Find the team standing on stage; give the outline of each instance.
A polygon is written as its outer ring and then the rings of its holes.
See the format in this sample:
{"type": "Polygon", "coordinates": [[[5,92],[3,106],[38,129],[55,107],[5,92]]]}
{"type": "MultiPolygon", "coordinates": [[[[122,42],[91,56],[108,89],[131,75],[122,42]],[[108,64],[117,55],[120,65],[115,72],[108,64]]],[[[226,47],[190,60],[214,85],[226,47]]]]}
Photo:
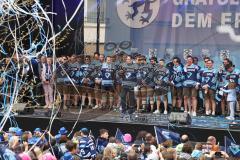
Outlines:
{"type": "MultiPolygon", "coordinates": [[[[126,114],[131,114],[135,111],[136,112],[146,111],[148,105],[150,105],[150,112],[156,113],[160,113],[160,105],[162,100],[164,105],[164,114],[168,114],[168,98],[167,94],[170,88],[171,93],[173,110],[180,111],[183,100],[184,112],[189,112],[192,116],[196,116],[199,96],[200,91],[202,91],[206,115],[216,115],[216,101],[221,95],[221,106],[222,114],[225,115],[225,110],[227,94],[221,94],[221,92],[229,92],[225,89],[232,87],[237,93],[240,80],[239,75],[240,71],[235,67],[229,59],[224,59],[223,66],[219,71],[214,65],[214,61],[208,57],[204,58],[204,65],[202,68],[197,64],[196,57],[187,56],[186,65],[182,65],[180,58],[174,57],[171,63],[166,65],[164,59],[158,60],[154,57],[150,59],[150,63],[147,63],[146,57],[142,55],[137,55],[133,58],[127,54],[123,54],[112,56],[107,56],[104,61],[104,58],[101,54],[101,60],[96,52],[92,61],[89,56],[82,57],[74,55],[70,58],[63,56],[59,58],[59,62],[56,72],[57,85],[59,90],[64,96],[64,109],[67,109],[67,106],[78,106],[80,101],[83,106],[86,106],[86,97],[88,97],[88,106],[94,109],[99,108],[108,108],[121,109],[121,113],[126,114]],[[154,112],[154,103],[156,102],[157,109],[154,112]],[[95,105],[93,105],[93,99],[95,99],[95,105]]],[[[234,113],[226,118],[234,120],[234,113]]],[[[236,95],[231,101],[237,101],[236,95]]],[[[236,109],[232,107],[233,112],[236,109]]],[[[237,105],[234,102],[233,106],[237,105]]]]}
{"type": "MultiPolygon", "coordinates": [[[[228,58],[224,59],[222,67],[218,68],[214,65],[214,61],[207,57],[204,58],[204,66],[199,67],[197,58],[189,56],[186,59],[186,65],[182,64],[180,58],[174,57],[170,63],[166,64],[162,58],[158,61],[156,57],[150,58],[148,63],[146,57],[140,54],[135,55],[134,59],[129,55],[123,53],[112,56],[105,57],[95,52],[93,59],[89,56],[81,56],[73,55],[69,57],[63,56],[58,58],[55,68],[52,64],[52,58],[48,58],[44,56],[38,58],[38,60],[32,60],[28,63],[32,65],[27,69],[32,68],[34,77],[38,77],[39,81],[41,81],[44,92],[46,108],[51,108],[54,101],[54,83],[58,92],[63,98],[63,109],[67,109],[72,107],[87,106],[94,109],[100,108],[111,109],[120,109],[123,116],[135,112],[139,112],[148,111],[157,114],[161,113],[161,102],[163,102],[164,109],[162,114],[168,114],[168,106],[169,100],[168,92],[171,91],[171,100],[174,111],[180,111],[182,106],[184,112],[188,112],[193,116],[197,115],[198,107],[199,97],[203,96],[205,111],[205,115],[216,115],[216,102],[220,102],[222,116],[226,114],[226,106],[230,107],[230,114],[227,118],[233,121],[236,108],[238,94],[239,96],[240,72],[228,58]]],[[[12,78],[10,77],[8,81],[9,84],[12,78]]],[[[15,63],[13,58],[12,63],[15,63]]]]}

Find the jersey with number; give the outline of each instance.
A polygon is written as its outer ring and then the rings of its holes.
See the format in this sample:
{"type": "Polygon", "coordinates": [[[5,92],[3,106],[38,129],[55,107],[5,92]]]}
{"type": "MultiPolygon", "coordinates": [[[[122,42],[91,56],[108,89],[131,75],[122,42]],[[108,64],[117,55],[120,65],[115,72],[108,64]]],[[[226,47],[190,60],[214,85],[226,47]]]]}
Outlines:
{"type": "Polygon", "coordinates": [[[169,81],[169,74],[170,76],[169,70],[165,67],[163,67],[155,66],[154,71],[154,77],[153,75],[155,84],[157,86],[167,85],[167,84],[169,81]]]}
{"type": "Polygon", "coordinates": [[[203,68],[201,71],[201,74],[199,78],[200,78],[201,86],[208,85],[209,88],[215,90],[217,89],[217,86],[218,74],[217,70],[213,68],[211,69],[207,68],[203,68]]]}
{"type": "Polygon", "coordinates": [[[124,63],[121,67],[121,68],[124,72],[124,75],[122,81],[122,86],[131,87],[133,87],[137,85],[137,69],[138,69],[137,65],[132,63],[130,64],[128,64],[124,63]]]}
{"type": "Polygon", "coordinates": [[[113,64],[111,64],[103,63],[103,64],[100,71],[99,77],[101,80],[101,82],[102,86],[109,87],[114,85],[115,73],[115,66],[114,68],[113,64]]]}
{"type": "Polygon", "coordinates": [[[58,64],[56,69],[56,73],[55,73],[56,75],[57,83],[64,83],[69,82],[68,79],[69,79],[67,75],[69,72],[68,68],[69,70],[69,68],[67,63],[63,63],[65,64],[58,64]]]}
{"type": "Polygon", "coordinates": [[[170,80],[173,81],[175,87],[182,87],[184,78],[183,69],[184,68],[180,65],[178,66],[173,66],[172,71],[170,74],[170,80]]]}
{"type": "Polygon", "coordinates": [[[138,80],[138,83],[140,84],[144,83],[142,84],[149,86],[154,86],[153,79],[152,81],[153,75],[153,69],[151,65],[149,64],[141,64],[139,65],[138,66],[138,72],[137,76],[138,80]]]}
{"type": "Polygon", "coordinates": [[[74,84],[79,84],[80,70],[80,66],[81,66],[79,62],[74,62],[76,63],[69,63],[69,75],[71,79],[74,84]]]}
{"type": "Polygon", "coordinates": [[[95,84],[94,83],[94,81],[93,81],[95,78],[96,74],[95,70],[95,66],[92,64],[83,64],[82,66],[81,64],[80,71],[82,75],[82,79],[80,83],[82,84],[84,79],[88,78],[90,80],[88,84],[91,85],[95,84]]]}
{"type": "Polygon", "coordinates": [[[226,79],[227,83],[232,82],[236,83],[237,85],[236,89],[238,93],[240,90],[240,70],[236,68],[234,68],[232,72],[227,72],[226,75],[226,79]]]}
{"type": "Polygon", "coordinates": [[[199,75],[199,70],[200,70],[199,66],[198,66],[194,64],[193,64],[189,66],[184,66],[184,77],[183,86],[186,87],[195,87],[198,82],[199,84],[198,73],[199,75]]]}
{"type": "Polygon", "coordinates": [[[218,87],[221,88],[227,85],[228,81],[227,83],[226,76],[227,78],[227,73],[225,69],[221,69],[218,73],[218,87]]]}
{"type": "Polygon", "coordinates": [[[226,78],[227,82],[235,82],[237,85],[240,84],[240,77],[239,79],[240,74],[240,70],[235,68],[234,68],[232,72],[226,72],[226,78]]]}
{"type": "Polygon", "coordinates": [[[94,143],[92,139],[86,136],[84,136],[80,138],[79,141],[79,155],[81,159],[87,159],[92,158],[93,160],[96,156],[96,149],[94,143]]]}

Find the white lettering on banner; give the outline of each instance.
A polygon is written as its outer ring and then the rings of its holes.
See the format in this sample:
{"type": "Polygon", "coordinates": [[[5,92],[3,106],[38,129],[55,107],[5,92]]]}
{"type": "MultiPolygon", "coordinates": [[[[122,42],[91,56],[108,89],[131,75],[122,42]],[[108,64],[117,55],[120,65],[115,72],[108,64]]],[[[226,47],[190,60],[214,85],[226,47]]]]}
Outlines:
{"type": "Polygon", "coordinates": [[[236,13],[235,18],[235,28],[239,28],[240,26],[240,13],[236,13]]]}
{"type": "MultiPolygon", "coordinates": [[[[196,14],[194,13],[186,13],[185,16],[185,27],[191,28],[195,27],[195,22],[197,22],[197,27],[200,28],[211,28],[212,24],[212,14],[210,13],[205,14],[203,13],[196,14]]],[[[176,28],[181,26],[183,21],[183,17],[182,15],[178,13],[174,13],[172,19],[172,27],[175,28],[176,28]]]]}
{"type": "Polygon", "coordinates": [[[207,13],[207,14],[205,17],[203,13],[199,13],[198,20],[198,28],[211,28],[212,20],[212,14],[211,13],[207,13]]]}
{"type": "MultiPolygon", "coordinates": [[[[193,27],[202,28],[211,28],[212,26],[212,13],[205,13],[207,14],[201,13],[185,13],[185,15],[183,15],[179,13],[173,13],[172,16],[172,27],[175,28],[183,26],[189,28],[195,28],[193,27]]],[[[222,12],[220,22],[221,20],[221,25],[231,25],[235,28],[239,28],[240,26],[240,12],[236,12],[235,14],[231,13],[223,13],[222,12]]]]}
{"type": "Polygon", "coordinates": [[[221,23],[222,25],[226,25],[231,24],[231,19],[232,13],[222,13],[221,18],[221,23]]]}
{"type": "Polygon", "coordinates": [[[196,25],[194,24],[195,18],[195,13],[189,13],[185,15],[186,17],[185,23],[185,27],[190,28],[192,28],[196,25]]]}
{"type": "Polygon", "coordinates": [[[200,4],[204,5],[208,5],[207,2],[207,0],[195,0],[195,5],[200,5],[200,4]]]}
{"type": "Polygon", "coordinates": [[[173,13],[172,16],[172,27],[176,28],[181,26],[182,22],[182,18],[183,19],[181,15],[182,14],[177,13],[173,13]]]}
{"type": "Polygon", "coordinates": [[[217,0],[219,5],[226,5],[228,2],[228,0],[217,0]]]}
{"type": "Polygon", "coordinates": [[[213,1],[214,3],[214,1],[218,3],[218,5],[228,5],[226,4],[233,5],[238,5],[240,4],[239,0],[173,0],[173,4],[177,6],[180,5],[214,5],[213,1]]]}

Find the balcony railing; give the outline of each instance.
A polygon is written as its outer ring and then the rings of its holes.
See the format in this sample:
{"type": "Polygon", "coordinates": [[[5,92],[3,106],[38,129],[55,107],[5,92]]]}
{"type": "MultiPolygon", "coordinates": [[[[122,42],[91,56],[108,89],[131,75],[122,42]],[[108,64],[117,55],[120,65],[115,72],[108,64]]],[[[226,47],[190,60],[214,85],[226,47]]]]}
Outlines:
{"type": "MultiPolygon", "coordinates": [[[[88,16],[84,18],[84,21],[88,23],[96,23],[97,21],[97,12],[88,12],[87,15],[88,16]]],[[[100,12],[100,23],[105,23],[105,16],[104,12],[100,12]]]]}

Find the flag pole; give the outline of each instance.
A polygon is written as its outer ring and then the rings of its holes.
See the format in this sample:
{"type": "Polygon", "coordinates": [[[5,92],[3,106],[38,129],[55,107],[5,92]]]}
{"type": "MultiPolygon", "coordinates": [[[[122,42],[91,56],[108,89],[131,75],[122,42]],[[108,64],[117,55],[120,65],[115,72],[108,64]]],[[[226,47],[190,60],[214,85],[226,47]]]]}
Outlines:
{"type": "Polygon", "coordinates": [[[156,136],[157,144],[159,144],[158,136],[157,135],[156,126],[154,126],[155,136],[156,136]]]}

